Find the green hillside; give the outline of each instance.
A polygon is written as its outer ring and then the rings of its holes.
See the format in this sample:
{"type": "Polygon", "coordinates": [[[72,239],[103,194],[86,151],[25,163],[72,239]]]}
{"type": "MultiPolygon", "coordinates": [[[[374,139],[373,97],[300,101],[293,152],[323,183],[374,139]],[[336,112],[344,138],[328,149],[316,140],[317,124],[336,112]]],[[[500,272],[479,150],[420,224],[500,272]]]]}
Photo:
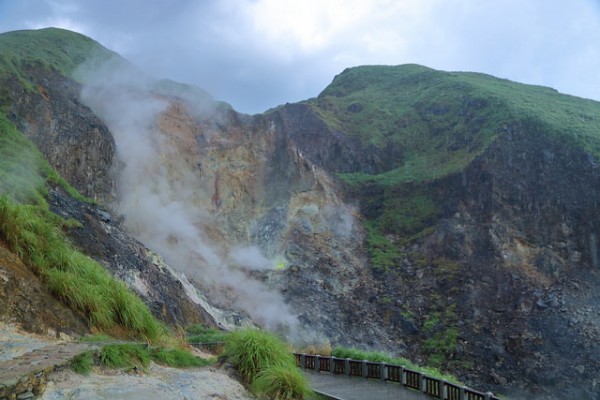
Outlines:
{"type": "MultiPolygon", "coordinates": [[[[99,264],[76,249],[66,238],[65,230],[79,226],[78,221],[65,220],[51,212],[47,200],[49,187],[60,186],[76,199],[89,202],[65,181],[48,163],[36,147],[4,114],[0,108],[0,240],[29,265],[54,295],[64,303],[85,315],[89,321],[90,327],[108,331],[116,327],[128,335],[153,341],[163,340],[167,332],[164,326],[156,320],[142,300],[121,282],[117,281],[99,264]]],[[[72,32],[52,28],[35,31],[18,31],[0,35],[0,106],[9,104],[13,100],[3,84],[16,78],[27,90],[33,87],[27,71],[29,67],[51,69],[69,77],[80,63],[92,56],[112,56],[110,52],[89,38],[72,32]]]]}
{"type": "Polygon", "coordinates": [[[381,174],[369,175],[360,173],[340,175],[349,183],[372,181],[387,185],[393,185],[401,182],[430,180],[460,170],[485,148],[511,122],[527,119],[544,128],[546,132],[563,136],[566,141],[581,146],[595,155],[600,155],[600,103],[561,94],[550,88],[521,84],[478,73],[443,72],[416,65],[396,66],[365,66],[348,69],[336,76],[334,81],[316,98],[308,102],[330,127],[360,139],[364,142],[380,147],[395,143],[405,149],[400,165],[381,174]]]}
{"type": "Polygon", "coordinates": [[[557,136],[565,145],[579,147],[600,158],[600,103],[559,93],[551,88],[522,84],[478,73],[444,72],[416,65],[397,66],[365,66],[348,69],[338,75],[318,97],[307,102],[330,128],[360,139],[362,143],[382,149],[395,147],[394,160],[378,174],[354,173],[338,174],[348,186],[352,195],[359,199],[363,213],[366,217],[367,243],[373,267],[381,271],[390,271],[406,256],[401,252],[402,245],[431,231],[440,217],[444,199],[434,185],[437,179],[462,170],[502,133],[516,124],[526,125],[529,132],[557,136]]]}
{"type": "Polygon", "coordinates": [[[29,82],[23,71],[24,66],[41,66],[45,68],[55,70],[66,76],[70,76],[78,66],[92,55],[99,57],[109,57],[114,54],[93,40],[83,35],[66,30],[55,28],[48,28],[37,30],[26,30],[9,32],[0,35],[0,76],[15,75],[25,84],[29,82]]]}

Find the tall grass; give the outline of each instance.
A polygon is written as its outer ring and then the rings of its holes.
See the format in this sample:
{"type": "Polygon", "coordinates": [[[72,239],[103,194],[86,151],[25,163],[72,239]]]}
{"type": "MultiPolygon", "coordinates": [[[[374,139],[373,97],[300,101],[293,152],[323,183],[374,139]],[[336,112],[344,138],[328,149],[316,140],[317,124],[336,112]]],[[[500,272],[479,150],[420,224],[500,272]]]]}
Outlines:
{"type": "Polygon", "coordinates": [[[305,378],[301,372],[296,368],[290,368],[287,366],[274,366],[266,369],[258,374],[251,387],[254,392],[269,399],[278,400],[291,400],[307,398],[312,395],[312,391],[305,378]]]}
{"type": "Polygon", "coordinates": [[[113,344],[107,345],[95,353],[89,352],[82,353],[74,358],[71,363],[71,369],[80,374],[85,375],[89,374],[95,362],[99,365],[109,368],[122,368],[126,369],[137,368],[143,369],[149,366],[151,361],[171,367],[178,368],[201,367],[210,365],[212,361],[199,358],[191,354],[188,350],[180,348],[167,348],[163,347],[151,348],[145,345],[137,344],[125,343],[123,344],[113,344]]]}
{"type": "Polygon", "coordinates": [[[227,337],[224,355],[234,366],[242,376],[243,380],[260,396],[267,396],[272,399],[302,399],[311,394],[308,384],[297,368],[292,354],[287,345],[272,334],[265,331],[250,329],[246,329],[233,332],[227,337]]]}
{"type": "Polygon", "coordinates": [[[91,325],[103,330],[121,326],[133,336],[155,341],[166,334],[166,328],[155,319],[140,298],[126,288],[122,283],[115,280],[96,262],[74,248],[64,237],[63,228],[73,225],[73,221],[66,221],[51,212],[46,201],[47,191],[46,182],[51,182],[61,186],[74,197],[90,202],[69,185],[52,169],[32,143],[23,135],[0,112],[0,236],[20,258],[31,265],[52,293],[68,305],[86,315],[91,325]]]}
{"type": "Polygon", "coordinates": [[[67,242],[58,226],[53,223],[39,206],[18,204],[4,196],[0,196],[0,235],[21,258],[35,267],[37,273],[56,296],[73,308],[86,314],[91,325],[104,329],[109,329],[116,325],[123,327],[136,336],[152,341],[158,340],[167,333],[165,327],[154,318],[145,304],[121,282],[115,280],[97,263],[74,248],[67,242]]]}
{"type": "Polygon", "coordinates": [[[272,334],[265,331],[253,329],[244,329],[233,332],[227,337],[224,354],[239,372],[247,383],[253,381],[259,373],[271,366],[280,365],[296,367],[292,354],[287,345],[272,334]]]}
{"type": "Polygon", "coordinates": [[[71,369],[75,372],[81,375],[88,375],[92,371],[92,367],[94,363],[93,356],[92,352],[88,351],[75,356],[71,362],[71,369]]]}

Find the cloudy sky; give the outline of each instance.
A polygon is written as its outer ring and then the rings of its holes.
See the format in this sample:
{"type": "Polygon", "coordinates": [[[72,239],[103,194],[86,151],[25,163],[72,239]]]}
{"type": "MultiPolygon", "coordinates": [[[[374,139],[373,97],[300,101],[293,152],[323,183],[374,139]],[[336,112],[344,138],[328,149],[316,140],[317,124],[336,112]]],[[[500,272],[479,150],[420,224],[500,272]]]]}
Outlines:
{"type": "Polygon", "coordinates": [[[344,68],[357,65],[417,63],[438,69],[483,72],[521,82],[551,86],[565,93],[600,100],[600,0],[0,0],[0,32],[55,26],[73,30],[87,35],[124,56],[145,71],[155,76],[198,85],[243,112],[256,113],[286,102],[292,102],[316,96],[344,68]]]}

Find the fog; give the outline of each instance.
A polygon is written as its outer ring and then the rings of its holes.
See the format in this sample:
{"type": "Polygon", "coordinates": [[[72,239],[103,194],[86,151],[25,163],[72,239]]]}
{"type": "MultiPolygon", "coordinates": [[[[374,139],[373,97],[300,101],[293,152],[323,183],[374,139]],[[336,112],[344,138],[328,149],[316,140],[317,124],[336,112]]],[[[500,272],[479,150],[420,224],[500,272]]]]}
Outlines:
{"type": "MultiPolygon", "coordinates": [[[[125,225],[144,244],[164,257],[170,266],[201,286],[204,293],[219,306],[230,307],[247,313],[255,323],[271,330],[295,333],[298,321],[279,294],[251,276],[250,271],[274,268],[276,261],[267,259],[258,248],[244,243],[228,243],[214,239],[215,222],[209,211],[198,205],[194,189],[198,187],[197,178],[189,171],[179,170],[173,175],[166,165],[176,165],[180,156],[157,126],[157,119],[169,106],[169,97],[154,92],[159,85],[157,81],[144,75],[131,66],[119,60],[110,60],[101,64],[91,63],[83,65],[76,74],[84,84],[80,98],[105,122],[115,140],[119,165],[117,211],[123,215],[125,225]]],[[[200,90],[196,95],[187,90],[178,97],[192,103],[191,113],[210,115],[213,105],[200,90]]],[[[170,85],[170,96],[178,95],[170,85]]]]}

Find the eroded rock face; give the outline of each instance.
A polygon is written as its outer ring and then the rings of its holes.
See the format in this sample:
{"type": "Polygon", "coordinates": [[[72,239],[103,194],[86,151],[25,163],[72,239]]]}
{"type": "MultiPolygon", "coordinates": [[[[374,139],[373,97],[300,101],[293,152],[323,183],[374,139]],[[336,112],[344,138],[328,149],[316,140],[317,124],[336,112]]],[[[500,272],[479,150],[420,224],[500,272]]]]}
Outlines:
{"type": "Polygon", "coordinates": [[[80,85],[71,79],[64,77],[58,73],[33,65],[23,69],[34,88],[28,89],[13,75],[5,76],[1,84],[8,92],[11,99],[11,106],[7,114],[15,123],[20,131],[26,134],[36,145],[45,157],[61,176],[68,180],[70,184],[87,197],[93,198],[105,204],[109,204],[115,199],[114,162],[115,145],[111,134],[93,112],[79,101],[80,85]]]}
{"type": "MultiPolygon", "coordinates": [[[[161,138],[155,163],[149,165],[149,174],[160,172],[169,184],[169,200],[201,217],[191,226],[203,233],[219,261],[227,261],[230,250],[238,245],[257,246],[265,257],[281,260],[281,268],[243,272],[245,277],[279,293],[306,329],[328,336],[336,344],[369,346],[394,352],[424,363],[437,352],[446,357],[441,366],[454,372],[470,385],[502,392],[509,387],[551,397],[550,390],[559,389],[558,399],[569,393],[569,384],[583,388],[578,398],[591,398],[598,390],[600,320],[596,311],[600,298],[595,289],[600,285],[598,244],[600,223],[597,219],[600,179],[597,159],[580,149],[570,146],[526,121],[505,127],[492,144],[462,171],[442,178],[385,190],[376,186],[363,186],[360,192],[347,191],[334,175],[341,172],[379,172],[393,169],[403,156],[401,148],[372,149],[326,126],[307,104],[285,105],[264,115],[249,117],[224,107],[197,114],[192,104],[171,94],[147,93],[164,105],[151,125],[161,138]],[[391,237],[402,255],[395,270],[386,272],[370,268],[361,218],[376,216],[387,197],[401,200],[415,193],[428,194],[437,210],[409,242],[391,237]]],[[[132,188],[117,182],[126,167],[115,162],[116,145],[107,129],[80,101],[76,86],[44,74],[38,80],[43,87],[36,92],[12,91],[18,99],[11,116],[38,145],[61,174],[84,193],[114,205],[132,188]],[[116,164],[116,176],[109,173],[116,164]]],[[[212,321],[192,300],[178,298],[185,288],[166,273],[142,245],[123,232],[117,217],[70,199],[56,190],[51,193],[53,209],[62,215],[78,219],[85,227],[70,233],[73,241],[122,279],[130,283],[165,321],[176,323],[212,321]]],[[[201,261],[195,279],[208,293],[216,293],[214,276],[220,271],[203,272],[201,261]]],[[[183,239],[173,234],[165,243],[176,244],[183,239]]],[[[125,225],[133,217],[124,212],[125,225]]]]}
{"type": "Polygon", "coordinates": [[[171,325],[185,326],[197,323],[215,326],[216,322],[206,310],[189,296],[183,283],[177,275],[162,261],[161,257],[153,253],[121,228],[118,221],[107,211],[99,207],[86,204],[72,198],[60,188],[51,189],[49,202],[51,210],[66,219],[72,218],[81,223],[82,227],[68,230],[68,235],[72,242],[86,254],[100,263],[116,278],[123,281],[140,296],[158,318],[171,325]]]}
{"type": "Polygon", "coordinates": [[[600,283],[596,240],[600,174],[596,160],[582,150],[566,145],[555,137],[539,133],[526,123],[517,123],[505,130],[492,146],[461,173],[427,184],[427,192],[432,193],[441,211],[433,231],[402,250],[406,257],[397,273],[380,276],[380,297],[392,300],[381,305],[380,312],[388,317],[393,331],[404,333],[404,340],[412,352],[421,356],[431,354],[429,345],[445,336],[437,334],[456,326],[458,334],[446,355],[448,367],[471,384],[485,382],[484,388],[504,392],[509,388],[524,390],[524,397],[537,393],[544,398],[594,398],[598,390],[595,374],[598,369],[600,320],[595,312],[600,299],[595,290],[600,283]],[[407,313],[420,329],[416,331],[405,322],[407,313]],[[426,329],[427,321],[440,320],[432,329],[426,329]]]}

